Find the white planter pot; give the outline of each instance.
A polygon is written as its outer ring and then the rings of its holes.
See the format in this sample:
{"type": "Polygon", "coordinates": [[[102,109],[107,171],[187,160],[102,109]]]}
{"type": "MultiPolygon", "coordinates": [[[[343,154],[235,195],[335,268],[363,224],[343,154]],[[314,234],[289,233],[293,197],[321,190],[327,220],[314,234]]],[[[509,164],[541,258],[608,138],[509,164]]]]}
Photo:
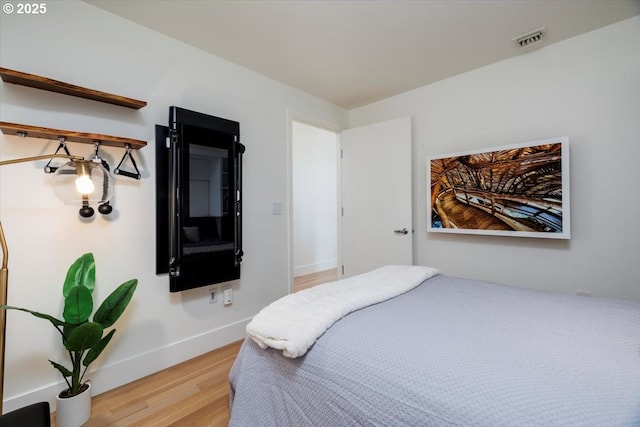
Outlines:
{"type": "Polygon", "coordinates": [[[87,382],[89,388],[80,394],[69,398],[60,398],[59,395],[56,399],[56,427],[79,427],[83,424],[88,421],[91,415],[91,383],[87,382]]]}

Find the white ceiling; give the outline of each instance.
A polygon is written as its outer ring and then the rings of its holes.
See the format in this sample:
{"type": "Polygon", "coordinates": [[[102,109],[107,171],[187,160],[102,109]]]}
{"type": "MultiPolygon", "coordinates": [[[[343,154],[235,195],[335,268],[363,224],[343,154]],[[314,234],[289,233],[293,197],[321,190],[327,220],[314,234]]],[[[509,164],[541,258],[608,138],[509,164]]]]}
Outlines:
{"type": "Polygon", "coordinates": [[[545,26],[543,39],[537,46],[545,46],[640,14],[640,0],[517,0],[329,1],[208,1],[86,0],[91,4],[235,63],[348,109],[360,106],[523,53],[512,38],[545,26]]]}

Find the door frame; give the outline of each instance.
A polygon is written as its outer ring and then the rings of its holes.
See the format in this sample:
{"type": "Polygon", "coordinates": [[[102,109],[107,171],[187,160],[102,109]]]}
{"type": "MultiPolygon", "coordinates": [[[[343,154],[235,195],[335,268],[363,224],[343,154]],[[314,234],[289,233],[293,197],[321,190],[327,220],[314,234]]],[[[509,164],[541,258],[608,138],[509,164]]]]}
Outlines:
{"type": "Polygon", "coordinates": [[[293,293],[294,277],[293,253],[294,247],[293,200],[293,133],[292,129],[294,121],[318,128],[327,130],[336,133],[337,140],[336,151],[337,170],[336,183],[337,187],[336,191],[337,199],[336,210],[337,232],[337,259],[338,277],[342,276],[339,267],[342,263],[341,234],[341,223],[340,218],[341,204],[341,181],[340,154],[341,148],[340,133],[347,128],[337,124],[339,123],[323,121],[305,114],[290,110],[287,110],[287,179],[287,200],[286,204],[287,208],[286,212],[287,230],[287,259],[288,281],[288,293],[293,293]]]}

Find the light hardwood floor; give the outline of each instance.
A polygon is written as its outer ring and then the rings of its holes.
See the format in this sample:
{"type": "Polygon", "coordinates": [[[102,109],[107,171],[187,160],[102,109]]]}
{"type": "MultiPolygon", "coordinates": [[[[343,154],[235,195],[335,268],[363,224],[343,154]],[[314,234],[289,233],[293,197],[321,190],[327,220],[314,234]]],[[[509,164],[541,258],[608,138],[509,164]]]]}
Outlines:
{"type": "Polygon", "coordinates": [[[337,280],[337,271],[338,270],[334,269],[327,270],[318,272],[307,275],[296,277],[294,279],[294,292],[296,292],[319,284],[337,280]]]}
{"type": "MultiPolygon", "coordinates": [[[[213,351],[107,392],[93,397],[91,419],[82,427],[184,427],[208,427],[227,426],[229,419],[229,395],[228,374],[240,348],[242,340],[213,351]]],[[[336,280],[337,270],[329,270],[294,278],[294,291],[298,291],[318,284],[336,280]]],[[[56,426],[55,413],[52,413],[52,426],[56,426]]]]}
{"type": "MultiPolygon", "coordinates": [[[[242,342],[239,341],[226,346],[94,397],[92,399],[92,418],[82,427],[177,426],[227,426],[229,419],[229,397],[228,374],[242,342]]],[[[52,425],[55,426],[55,412],[52,416],[52,425]]]]}

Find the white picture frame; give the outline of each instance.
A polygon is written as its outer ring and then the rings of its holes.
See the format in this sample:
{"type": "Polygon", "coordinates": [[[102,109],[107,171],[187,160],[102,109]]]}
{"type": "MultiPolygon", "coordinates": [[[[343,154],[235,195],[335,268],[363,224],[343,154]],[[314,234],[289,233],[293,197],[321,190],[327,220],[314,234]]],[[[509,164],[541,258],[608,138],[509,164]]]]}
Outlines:
{"type": "Polygon", "coordinates": [[[426,160],[427,176],[427,231],[437,233],[453,233],[561,239],[570,239],[569,142],[569,138],[565,136],[485,149],[431,156],[426,160]]]}

